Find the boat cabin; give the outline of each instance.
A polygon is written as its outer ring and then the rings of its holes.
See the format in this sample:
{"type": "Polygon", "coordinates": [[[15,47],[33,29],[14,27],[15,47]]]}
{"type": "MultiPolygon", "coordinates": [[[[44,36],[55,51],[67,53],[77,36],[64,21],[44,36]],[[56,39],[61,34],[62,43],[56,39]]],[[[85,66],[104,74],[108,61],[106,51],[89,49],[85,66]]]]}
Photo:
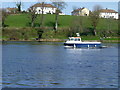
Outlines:
{"type": "Polygon", "coordinates": [[[81,41],[81,37],[69,37],[69,41],[81,41]]]}

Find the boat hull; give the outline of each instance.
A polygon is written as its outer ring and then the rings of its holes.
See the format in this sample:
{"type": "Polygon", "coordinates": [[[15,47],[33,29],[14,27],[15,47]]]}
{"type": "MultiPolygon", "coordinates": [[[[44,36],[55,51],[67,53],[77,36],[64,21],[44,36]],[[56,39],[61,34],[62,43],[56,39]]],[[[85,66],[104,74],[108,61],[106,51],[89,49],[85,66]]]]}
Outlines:
{"type": "Polygon", "coordinates": [[[101,47],[101,43],[91,43],[93,44],[89,43],[83,43],[85,44],[81,43],[64,43],[65,46],[68,46],[78,48],[100,48],[101,47]]]}

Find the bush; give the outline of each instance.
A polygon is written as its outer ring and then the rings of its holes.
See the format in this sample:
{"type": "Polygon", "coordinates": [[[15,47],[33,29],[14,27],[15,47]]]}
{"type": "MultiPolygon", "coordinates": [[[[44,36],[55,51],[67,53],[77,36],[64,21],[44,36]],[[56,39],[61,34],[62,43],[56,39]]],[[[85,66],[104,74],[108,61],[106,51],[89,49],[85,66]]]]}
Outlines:
{"type": "Polygon", "coordinates": [[[3,39],[6,38],[6,39],[15,40],[26,40],[34,38],[38,37],[37,36],[37,31],[35,29],[31,28],[18,28],[20,29],[16,28],[4,28],[3,31],[3,39]]]}

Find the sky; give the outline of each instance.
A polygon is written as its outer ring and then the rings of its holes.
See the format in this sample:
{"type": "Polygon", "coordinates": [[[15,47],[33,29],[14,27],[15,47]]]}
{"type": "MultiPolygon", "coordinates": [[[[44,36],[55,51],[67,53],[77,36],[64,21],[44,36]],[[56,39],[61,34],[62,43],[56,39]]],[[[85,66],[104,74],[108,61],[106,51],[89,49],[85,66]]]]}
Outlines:
{"type": "MultiPolygon", "coordinates": [[[[72,1],[68,0],[70,1],[65,3],[67,4],[65,9],[61,11],[67,15],[71,15],[71,13],[74,7],[78,8],[85,7],[92,11],[94,6],[96,5],[100,5],[103,9],[109,8],[107,9],[112,9],[118,11],[118,1],[116,0],[111,1],[107,1],[103,0],[106,2],[97,2],[94,0],[88,1],[90,0],[86,1],[84,0],[83,2],[80,0],[76,1],[78,0],[74,0],[74,3],[73,0],[72,1]]],[[[22,10],[26,10],[32,5],[33,5],[39,1],[32,2],[34,1],[30,2],[32,1],[28,2],[26,1],[25,3],[25,0],[22,4],[22,10]]],[[[13,1],[7,2],[3,1],[5,2],[2,2],[2,7],[5,8],[9,7],[13,8],[11,7],[16,7],[15,2],[15,0],[13,1]]],[[[46,1],[46,3],[52,3],[50,1],[46,1]]]]}
{"type": "MultiPolygon", "coordinates": [[[[120,0],[65,0],[63,1],[65,2],[74,2],[72,1],[77,2],[119,2],[120,0]]],[[[64,0],[60,0],[0,0],[0,2],[12,2],[17,1],[30,2],[43,1],[47,2],[54,1],[58,1],[56,2],[61,1],[62,1],[64,0]]]]}

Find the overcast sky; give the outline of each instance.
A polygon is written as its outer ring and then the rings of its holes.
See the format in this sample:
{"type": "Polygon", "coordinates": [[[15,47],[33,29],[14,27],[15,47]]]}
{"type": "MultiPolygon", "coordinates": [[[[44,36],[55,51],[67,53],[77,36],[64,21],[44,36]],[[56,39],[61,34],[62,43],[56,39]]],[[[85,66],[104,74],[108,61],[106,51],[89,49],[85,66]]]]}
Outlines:
{"type": "MultiPolygon", "coordinates": [[[[97,0],[83,0],[85,1],[81,0],[74,0],[74,3],[73,0],[69,0],[69,2],[66,1],[68,0],[65,0],[67,4],[66,9],[62,10],[63,12],[64,13],[68,15],[71,15],[71,11],[73,10],[73,7],[80,8],[81,7],[85,7],[92,11],[94,6],[96,5],[100,5],[104,10],[105,8],[112,9],[118,11],[118,1],[120,0],[103,0],[105,1],[101,0],[97,2],[95,1],[97,0]],[[104,2],[99,2],[102,1],[104,2]]],[[[40,0],[31,0],[33,1],[29,0],[24,0],[26,1],[22,0],[23,2],[22,6],[22,10],[26,10],[32,5],[38,2],[38,1],[42,1],[40,0]]],[[[12,7],[10,8],[15,7],[16,7],[15,2],[15,1],[19,1],[17,0],[7,0],[3,2],[2,1],[2,6],[3,8],[12,7]]],[[[52,3],[48,0],[46,0],[46,3],[52,3]]]]}

